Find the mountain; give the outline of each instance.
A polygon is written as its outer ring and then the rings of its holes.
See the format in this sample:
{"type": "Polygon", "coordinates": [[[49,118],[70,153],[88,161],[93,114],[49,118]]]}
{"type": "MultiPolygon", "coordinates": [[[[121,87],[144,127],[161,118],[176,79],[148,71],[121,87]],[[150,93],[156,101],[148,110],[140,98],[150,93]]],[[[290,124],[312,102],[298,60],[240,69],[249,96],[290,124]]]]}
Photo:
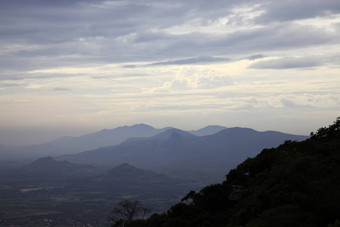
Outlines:
{"type": "Polygon", "coordinates": [[[213,177],[222,177],[225,173],[225,171],[235,166],[248,157],[253,157],[263,149],[277,146],[286,140],[295,140],[300,141],[306,139],[306,136],[299,136],[270,131],[266,132],[260,132],[246,128],[227,128],[213,135],[198,137],[188,132],[173,128],[154,136],[148,138],[127,140],[119,145],[106,147],[73,155],[67,155],[56,158],[60,160],[67,160],[76,163],[83,163],[106,167],[127,163],[165,173],[175,177],[200,177],[204,180],[211,181],[217,179],[213,177]]]}
{"type": "Polygon", "coordinates": [[[37,160],[26,166],[21,169],[21,173],[29,177],[40,179],[48,180],[49,181],[58,179],[63,180],[73,178],[80,178],[97,176],[101,174],[100,170],[92,166],[88,165],[84,165],[71,163],[67,161],[57,161],[51,157],[45,157],[37,160]]]}
{"type": "Polygon", "coordinates": [[[262,150],[256,157],[248,159],[229,172],[223,183],[207,186],[197,192],[191,191],[182,198],[182,202],[178,203],[169,209],[166,213],[153,215],[147,220],[126,223],[125,227],[151,227],[180,226],[225,227],[242,226],[251,227],[260,226],[264,227],[279,226],[340,226],[340,140],[340,117],[331,126],[320,129],[308,139],[302,142],[287,141],[276,148],[262,150]]]}
{"type": "Polygon", "coordinates": [[[168,182],[172,179],[164,175],[158,174],[154,172],[141,169],[135,167],[126,163],[124,163],[120,165],[109,170],[106,175],[100,179],[104,181],[108,181],[112,182],[113,181],[122,183],[125,182],[131,182],[135,184],[140,183],[157,183],[168,182]]]}
{"type": "MultiPolygon", "coordinates": [[[[12,146],[8,147],[0,146],[0,160],[5,161],[17,161],[19,166],[23,163],[28,163],[38,158],[48,156],[57,156],[67,154],[73,154],[85,151],[96,149],[103,147],[117,145],[127,140],[138,140],[159,134],[172,128],[168,127],[160,129],[156,129],[151,126],[144,124],[137,124],[135,125],[118,127],[110,130],[106,129],[96,132],[87,134],[77,137],[71,137],[65,136],[47,143],[35,145],[16,147],[12,146]]],[[[215,133],[223,128],[222,126],[207,126],[206,128],[191,132],[201,136],[215,133]]]]}
{"type": "Polygon", "coordinates": [[[225,129],[226,129],[226,127],[217,125],[210,125],[208,126],[207,126],[198,130],[194,130],[189,132],[193,134],[194,135],[198,136],[202,136],[211,135],[217,133],[225,129]]]}
{"type": "Polygon", "coordinates": [[[108,129],[104,129],[98,132],[83,135],[79,137],[63,137],[47,143],[43,144],[12,148],[11,147],[9,152],[4,152],[4,155],[1,155],[6,159],[18,159],[33,160],[41,157],[50,156],[56,156],[66,154],[71,154],[78,153],[83,151],[96,149],[102,147],[115,145],[119,144],[129,138],[134,137],[146,137],[153,136],[167,129],[156,129],[148,125],[144,124],[137,124],[132,126],[124,126],[109,130],[108,129]]]}
{"type": "Polygon", "coordinates": [[[236,164],[242,161],[248,157],[253,157],[259,153],[262,149],[275,147],[279,145],[283,142],[289,140],[296,141],[300,141],[304,140],[308,138],[307,136],[293,135],[275,131],[268,131],[260,132],[253,129],[247,128],[234,127],[225,129],[213,135],[202,137],[202,141],[209,146],[205,148],[209,149],[216,151],[222,152],[222,154],[228,154],[228,159],[236,160],[236,164]]]}
{"type": "Polygon", "coordinates": [[[185,155],[189,152],[184,152],[183,149],[186,148],[191,149],[194,145],[192,144],[200,140],[199,138],[187,132],[177,129],[171,129],[150,138],[135,139],[129,140],[116,146],[111,146],[89,151],[79,153],[79,154],[56,157],[61,160],[68,160],[79,163],[89,163],[101,166],[107,166],[118,165],[125,162],[144,167],[148,167],[148,165],[157,163],[161,165],[168,163],[172,159],[176,159],[177,156],[181,154],[185,155]]]}
{"type": "MultiPolygon", "coordinates": [[[[153,136],[171,129],[173,128],[169,127],[159,129],[155,129],[154,127],[144,124],[135,124],[137,125],[119,127],[111,130],[105,129],[98,132],[93,133],[84,135],[79,137],[64,137],[50,142],[43,145],[38,146],[38,150],[53,151],[53,155],[70,154],[79,153],[79,152],[96,149],[102,147],[117,145],[129,139],[138,138],[145,138],[153,136]]],[[[209,135],[219,131],[225,127],[219,126],[208,126],[204,128],[194,132],[200,136],[203,135],[209,135]]],[[[48,152],[45,154],[49,154],[48,152]]]]}
{"type": "Polygon", "coordinates": [[[98,132],[93,133],[74,138],[64,138],[50,142],[49,141],[48,145],[62,149],[66,153],[77,153],[81,151],[90,150],[95,149],[101,147],[115,145],[120,143],[129,138],[134,137],[147,137],[155,135],[163,131],[160,129],[156,129],[148,125],[144,124],[135,124],[137,125],[119,127],[111,130],[105,129],[98,132]]]}

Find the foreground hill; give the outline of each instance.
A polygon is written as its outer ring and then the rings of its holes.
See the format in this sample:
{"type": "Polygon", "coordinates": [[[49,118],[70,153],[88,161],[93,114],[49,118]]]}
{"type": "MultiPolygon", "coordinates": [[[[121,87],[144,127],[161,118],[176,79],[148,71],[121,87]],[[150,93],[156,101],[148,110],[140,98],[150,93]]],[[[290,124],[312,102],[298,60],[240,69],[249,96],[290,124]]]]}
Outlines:
{"type": "Polygon", "coordinates": [[[89,164],[97,166],[114,166],[123,163],[129,163],[144,168],[150,169],[177,177],[196,178],[208,183],[214,182],[216,180],[221,180],[226,171],[235,166],[248,157],[253,157],[263,149],[277,146],[286,140],[295,140],[300,141],[307,138],[306,136],[299,136],[270,131],[264,132],[260,132],[247,128],[227,128],[215,134],[201,137],[195,136],[188,132],[177,129],[171,129],[149,138],[136,138],[130,139],[119,145],[88,151],[73,155],[58,157],[59,160],[67,160],[71,162],[78,163],[89,164]]]}
{"type": "Polygon", "coordinates": [[[235,169],[231,170],[223,183],[208,186],[197,192],[192,191],[182,199],[182,202],[172,207],[167,213],[153,216],[145,221],[141,220],[126,224],[127,227],[138,226],[158,227],[167,226],[180,226],[193,227],[200,226],[205,227],[216,226],[260,226],[264,227],[279,226],[339,226],[340,220],[340,117],[335,123],[327,128],[321,128],[307,140],[302,142],[296,142],[288,141],[274,149],[265,149],[254,158],[249,158],[235,169]]]}

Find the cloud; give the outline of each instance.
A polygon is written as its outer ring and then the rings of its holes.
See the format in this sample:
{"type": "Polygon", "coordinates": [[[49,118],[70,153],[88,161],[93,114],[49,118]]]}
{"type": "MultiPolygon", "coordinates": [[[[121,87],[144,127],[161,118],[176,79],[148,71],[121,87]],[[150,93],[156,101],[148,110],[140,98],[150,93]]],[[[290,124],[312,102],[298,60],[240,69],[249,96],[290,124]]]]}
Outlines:
{"type": "Polygon", "coordinates": [[[59,91],[63,92],[67,91],[71,91],[71,89],[62,87],[57,87],[52,89],[54,90],[52,91],[59,91]]]}
{"type": "Polygon", "coordinates": [[[294,107],[298,107],[298,105],[294,102],[288,99],[284,98],[283,98],[279,101],[281,101],[282,105],[289,108],[294,107]]]}
{"type": "Polygon", "coordinates": [[[124,65],[120,67],[124,68],[135,68],[139,66],[136,65],[124,65]]]}
{"type": "Polygon", "coordinates": [[[206,77],[200,77],[197,84],[199,88],[208,89],[212,89],[220,87],[233,85],[233,82],[230,77],[224,76],[210,76],[206,77]]]}
{"type": "Polygon", "coordinates": [[[150,0],[141,2],[127,1],[64,1],[56,2],[36,0],[28,0],[23,3],[22,1],[1,1],[1,32],[0,45],[7,47],[2,56],[0,50],[0,68],[17,71],[73,65],[124,63],[123,68],[133,68],[136,62],[146,62],[150,65],[170,65],[201,64],[229,61],[225,56],[235,57],[260,52],[265,55],[267,51],[285,50],[289,48],[303,48],[335,42],[340,39],[339,34],[327,31],[322,28],[311,25],[296,24],[294,20],[321,16],[327,19],[338,11],[338,4],[334,1],[310,2],[304,1],[296,2],[290,1],[283,4],[272,1],[260,1],[255,4],[248,1],[221,1],[217,0],[207,3],[200,1],[173,1],[169,3],[150,0]],[[170,29],[183,25],[201,29],[179,34],[172,34],[170,29]],[[243,17],[237,20],[238,26],[234,25],[233,19],[243,17]],[[283,23],[272,23],[279,20],[283,23]],[[253,14],[258,11],[262,14],[253,14]],[[243,21],[245,15],[248,17],[243,21]]]}
{"type": "Polygon", "coordinates": [[[303,116],[305,107],[294,109],[294,105],[309,105],[308,113],[321,119],[339,113],[339,94],[340,2],[333,0],[312,1],[308,0],[290,1],[261,0],[255,1],[238,0],[184,1],[176,0],[168,1],[146,0],[141,1],[125,0],[60,0],[56,1],[38,0],[0,1],[0,81],[2,85],[0,98],[4,110],[1,114],[2,124],[7,126],[23,124],[30,126],[42,125],[46,122],[59,126],[69,122],[88,122],[95,125],[120,124],[121,118],[132,123],[148,118],[151,122],[158,113],[159,122],[166,120],[163,116],[166,111],[148,111],[148,107],[160,107],[168,105],[169,109],[176,109],[176,117],[188,118],[180,111],[191,105],[192,116],[202,116],[201,119],[213,119],[218,115],[220,120],[233,119],[228,123],[243,122],[252,114],[254,122],[262,127],[270,121],[277,122],[279,117],[294,112],[295,116],[303,116]],[[203,115],[201,110],[194,111],[196,107],[207,107],[212,115],[203,115]],[[12,100],[28,100],[27,105],[12,102],[12,100]],[[239,115],[239,110],[244,111],[244,116],[239,115]],[[301,94],[309,94],[301,100],[301,94]],[[272,70],[249,70],[249,68],[272,70]],[[137,112],[144,107],[142,113],[137,112]],[[263,118],[262,123],[257,117],[263,118]]]}
{"type": "Polygon", "coordinates": [[[261,54],[254,54],[256,55],[252,55],[241,59],[254,60],[263,58],[267,57],[265,55],[261,54]]]}
{"type": "Polygon", "coordinates": [[[264,9],[265,7],[265,13],[256,18],[256,22],[264,23],[281,21],[290,21],[309,18],[313,18],[322,16],[330,14],[336,14],[340,13],[340,2],[331,0],[315,1],[302,0],[300,1],[286,1],[279,3],[275,1],[265,1],[264,9]]]}
{"type": "Polygon", "coordinates": [[[257,62],[249,66],[249,68],[262,69],[285,69],[302,68],[306,68],[317,67],[323,65],[323,63],[320,59],[310,58],[297,58],[291,57],[289,58],[282,58],[273,60],[269,60],[257,62]]]}
{"type": "Polygon", "coordinates": [[[170,65],[178,65],[197,64],[204,64],[220,62],[227,62],[231,60],[229,58],[215,57],[205,56],[201,56],[203,57],[198,57],[192,58],[182,59],[170,61],[158,62],[150,64],[148,65],[151,66],[170,65]]]}
{"type": "Polygon", "coordinates": [[[170,88],[176,90],[181,90],[190,88],[190,86],[188,82],[186,81],[188,80],[182,79],[177,79],[173,80],[170,84],[170,88]]]}
{"type": "Polygon", "coordinates": [[[18,83],[0,83],[0,87],[9,87],[7,88],[11,87],[15,87],[24,86],[28,84],[18,83]]]}

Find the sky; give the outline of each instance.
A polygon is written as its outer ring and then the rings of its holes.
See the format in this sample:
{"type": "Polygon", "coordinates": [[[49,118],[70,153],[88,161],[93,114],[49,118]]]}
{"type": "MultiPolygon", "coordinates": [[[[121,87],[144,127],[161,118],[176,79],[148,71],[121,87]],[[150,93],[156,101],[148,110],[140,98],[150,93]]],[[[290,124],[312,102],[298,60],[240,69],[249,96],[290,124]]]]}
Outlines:
{"type": "Polygon", "coordinates": [[[307,135],[320,127],[330,125],[340,114],[340,0],[289,0],[285,1],[263,0],[252,1],[236,0],[171,0],[166,1],[146,0],[87,1],[83,0],[13,0],[0,2],[0,144],[21,144],[40,143],[65,135],[78,135],[106,128],[145,123],[157,128],[171,126],[186,130],[198,129],[207,125],[215,125],[249,127],[260,131],[271,130],[307,135]]]}

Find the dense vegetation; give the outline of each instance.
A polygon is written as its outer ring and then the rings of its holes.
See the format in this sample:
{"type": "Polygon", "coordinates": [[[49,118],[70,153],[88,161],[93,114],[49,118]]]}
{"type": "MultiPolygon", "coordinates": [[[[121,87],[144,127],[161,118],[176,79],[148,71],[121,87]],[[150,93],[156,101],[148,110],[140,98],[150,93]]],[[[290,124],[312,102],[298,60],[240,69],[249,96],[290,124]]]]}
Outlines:
{"type": "Polygon", "coordinates": [[[230,171],[225,181],[220,184],[210,185],[197,192],[192,191],[179,203],[174,206],[165,214],[156,214],[145,220],[139,220],[124,224],[129,227],[138,226],[149,227],[153,226],[162,227],[183,226],[187,227],[222,226],[330,226],[340,226],[340,117],[333,124],[320,129],[308,139],[302,142],[287,141],[275,149],[266,149],[254,158],[249,158],[236,168],[230,171]]]}

